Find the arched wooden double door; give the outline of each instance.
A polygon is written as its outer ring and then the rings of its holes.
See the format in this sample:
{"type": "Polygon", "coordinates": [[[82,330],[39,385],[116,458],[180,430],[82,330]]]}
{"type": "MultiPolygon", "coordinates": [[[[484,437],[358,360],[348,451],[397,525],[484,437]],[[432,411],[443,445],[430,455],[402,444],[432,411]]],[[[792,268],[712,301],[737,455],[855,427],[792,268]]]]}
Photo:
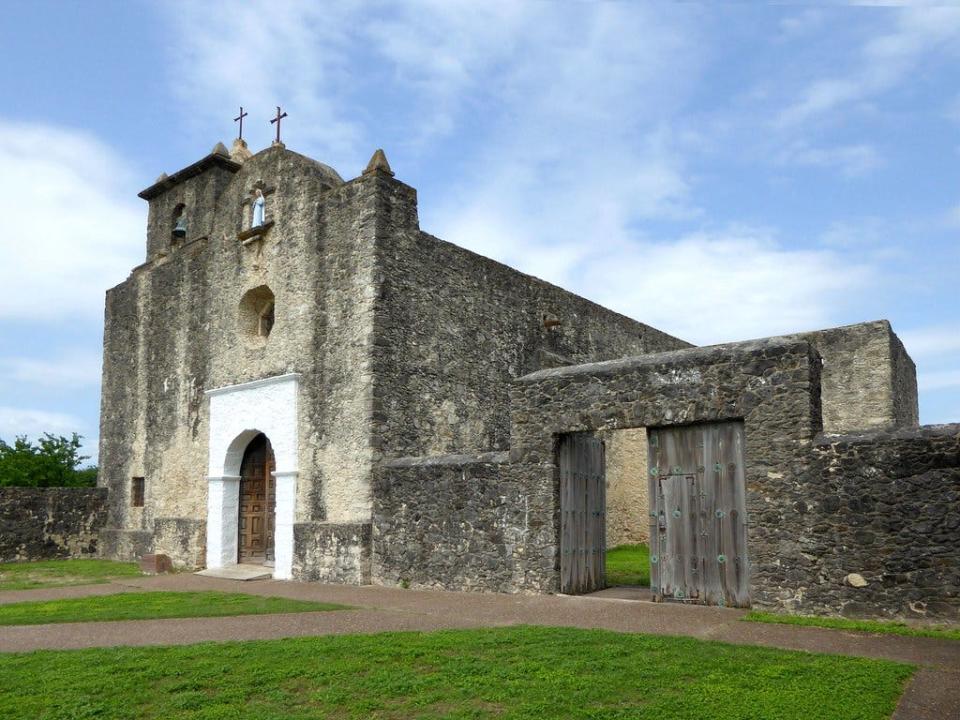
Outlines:
{"type": "Polygon", "coordinates": [[[275,480],[272,473],[275,469],[274,455],[268,438],[262,432],[248,444],[241,464],[238,533],[238,562],[272,564],[274,557],[275,514],[275,480]]]}

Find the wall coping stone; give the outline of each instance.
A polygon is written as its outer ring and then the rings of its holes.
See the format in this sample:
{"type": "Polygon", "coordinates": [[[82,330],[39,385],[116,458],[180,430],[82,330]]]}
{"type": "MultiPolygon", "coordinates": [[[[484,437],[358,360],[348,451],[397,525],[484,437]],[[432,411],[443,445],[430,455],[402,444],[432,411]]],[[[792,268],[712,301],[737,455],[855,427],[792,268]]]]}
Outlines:
{"type": "Polygon", "coordinates": [[[809,352],[812,346],[808,341],[801,339],[791,339],[772,338],[766,339],[723,344],[648,354],[593,363],[541,370],[516,378],[515,383],[534,383],[556,379],[586,375],[614,375],[645,366],[689,364],[693,365],[712,364],[723,361],[737,359],[758,351],[774,350],[809,352]]]}
{"type": "Polygon", "coordinates": [[[821,433],[814,439],[814,444],[819,447],[826,447],[839,444],[848,445],[862,445],[895,440],[914,440],[944,437],[960,437],[960,423],[952,423],[950,424],[942,424],[926,425],[914,428],[906,428],[886,429],[840,434],[833,434],[821,433]]]}

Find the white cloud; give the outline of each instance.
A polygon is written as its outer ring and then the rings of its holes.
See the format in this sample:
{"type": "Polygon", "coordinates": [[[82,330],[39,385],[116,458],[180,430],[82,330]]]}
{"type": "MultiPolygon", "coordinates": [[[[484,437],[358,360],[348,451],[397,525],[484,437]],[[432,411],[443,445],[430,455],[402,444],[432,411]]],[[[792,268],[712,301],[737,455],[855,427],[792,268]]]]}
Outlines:
{"type": "Polygon", "coordinates": [[[794,15],[791,15],[782,19],[779,24],[780,34],[780,39],[787,40],[807,35],[818,28],[823,24],[825,17],[823,8],[808,8],[794,15]]]}
{"type": "Polygon", "coordinates": [[[851,178],[861,176],[878,167],[882,164],[882,160],[877,150],[872,146],[866,143],[833,147],[811,147],[803,143],[798,143],[783,151],[780,157],[782,163],[804,166],[828,168],[836,168],[846,177],[851,178]]]}
{"type": "Polygon", "coordinates": [[[799,124],[831,112],[845,105],[865,101],[907,80],[925,55],[955,45],[960,36],[960,7],[935,6],[913,3],[896,10],[896,22],[893,30],[870,38],[860,47],[858,61],[847,73],[819,78],[809,83],[800,94],[800,98],[785,109],[778,120],[783,127],[799,124]]]}
{"type": "MultiPolygon", "coordinates": [[[[960,388],[960,369],[952,370],[929,372],[921,372],[918,376],[918,387],[920,391],[927,391],[960,388]]],[[[957,422],[956,417],[950,422],[957,422]]]]}
{"type": "Polygon", "coordinates": [[[64,413],[6,406],[0,406],[0,438],[11,444],[16,436],[25,435],[31,438],[39,437],[45,432],[69,437],[71,433],[80,431],[84,424],[82,420],[76,416],[64,413]]]}
{"type": "Polygon", "coordinates": [[[721,232],[688,234],[671,242],[643,243],[616,249],[585,264],[584,283],[595,289],[596,300],[624,313],[701,345],[812,329],[831,325],[848,304],[851,297],[871,282],[874,271],[866,264],[846,264],[835,252],[822,250],[806,251],[788,250],[767,231],[745,228],[721,232]]]}
{"type": "Polygon", "coordinates": [[[945,213],[945,221],[948,226],[955,227],[960,227],[960,202],[945,213]]]}
{"type": "Polygon", "coordinates": [[[47,388],[74,388],[95,385],[100,381],[101,357],[83,349],[78,349],[70,354],[53,359],[44,359],[20,357],[0,357],[0,384],[32,385],[47,388]]]}
{"type": "Polygon", "coordinates": [[[903,331],[898,333],[908,352],[916,360],[934,359],[951,355],[955,357],[960,356],[960,324],[946,324],[903,331]]]}
{"type": "Polygon", "coordinates": [[[172,60],[170,78],[176,93],[191,110],[184,119],[205,128],[217,121],[223,123],[224,108],[243,106],[251,113],[245,122],[245,133],[257,147],[267,143],[273,131],[267,121],[276,104],[292,111],[286,133],[325,150],[327,162],[336,162],[348,154],[358,137],[358,125],[346,115],[346,106],[336,100],[352,92],[357,80],[344,48],[363,26],[358,22],[356,1],[319,4],[268,0],[240,3],[223,1],[207,3],[181,2],[164,6],[172,25],[169,53],[172,60]]]}
{"type": "Polygon", "coordinates": [[[0,266],[0,284],[3,288],[0,319],[31,320],[51,320],[98,317],[103,313],[104,289],[121,281],[143,255],[144,213],[131,196],[132,177],[126,166],[111,149],[88,135],[70,129],[0,120],[0,197],[4,198],[3,262],[0,266]]]}

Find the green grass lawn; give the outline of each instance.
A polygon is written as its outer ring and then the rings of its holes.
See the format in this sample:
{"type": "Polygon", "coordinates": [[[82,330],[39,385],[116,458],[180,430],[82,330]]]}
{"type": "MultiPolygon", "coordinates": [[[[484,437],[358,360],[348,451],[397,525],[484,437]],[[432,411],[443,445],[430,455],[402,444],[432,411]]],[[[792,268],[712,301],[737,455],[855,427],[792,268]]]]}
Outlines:
{"type": "Polygon", "coordinates": [[[742,618],[746,621],[819,627],[875,633],[909,636],[942,638],[956,640],[960,640],[960,628],[909,625],[903,622],[891,621],[859,620],[811,616],[783,615],[758,611],[752,611],[742,618]]]}
{"type": "Polygon", "coordinates": [[[811,720],[886,720],[914,667],[885,661],[811,654],[674,638],[564,628],[516,627],[481,630],[320,637],[169,647],[47,651],[0,656],[0,717],[47,719],[189,718],[193,719],[402,718],[628,718],[659,720],[811,720]]]}
{"type": "Polygon", "coordinates": [[[125,563],[94,559],[78,560],[57,560],[0,564],[0,591],[105,583],[114,578],[142,576],[137,563],[125,563]]]}
{"type": "Polygon", "coordinates": [[[621,545],[607,550],[606,559],[606,581],[608,586],[629,585],[638,585],[648,587],[650,583],[650,575],[649,552],[648,546],[643,544],[636,544],[632,545],[621,545]]]}
{"type": "Polygon", "coordinates": [[[20,602],[0,605],[0,625],[15,625],[192,617],[208,617],[276,613],[309,612],[343,609],[347,606],[244,594],[204,591],[200,592],[127,592],[109,595],[46,601],[20,602]]]}

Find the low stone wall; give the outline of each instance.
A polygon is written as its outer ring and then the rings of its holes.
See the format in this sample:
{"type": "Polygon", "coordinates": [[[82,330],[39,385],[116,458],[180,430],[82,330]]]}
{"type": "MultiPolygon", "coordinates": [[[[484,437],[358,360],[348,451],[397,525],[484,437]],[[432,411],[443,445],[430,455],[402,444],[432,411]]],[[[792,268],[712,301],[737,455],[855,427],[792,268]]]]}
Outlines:
{"type": "Polygon", "coordinates": [[[520,590],[548,592],[555,589],[556,539],[551,522],[543,520],[555,513],[555,496],[551,484],[552,468],[540,469],[549,482],[532,482],[532,476],[507,463],[507,453],[399,459],[386,464],[377,472],[374,489],[373,579],[379,584],[417,588],[513,592],[520,590]]]}
{"type": "Polygon", "coordinates": [[[0,562],[93,557],[97,555],[99,532],[107,520],[107,490],[100,488],[34,488],[0,487],[0,562]]]}
{"type": "Polygon", "coordinates": [[[803,509],[811,518],[812,532],[797,540],[809,566],[806,575],[819,581],[806,583],[799,611],[862,617],[894,617],[960,620],[960,425],[954,424],[893,432],[821,437],[814,448],[811,480],[805,490],[808,498],[803,509]]]}
{"type": "Polygon", "coordinates": [[[357,585],[370,584],[370,549],[371,525],[367,523],[347,524],[334,524],[312,522],[294,524],[294,552],[292,572],[295,580],[357,585]]]}

